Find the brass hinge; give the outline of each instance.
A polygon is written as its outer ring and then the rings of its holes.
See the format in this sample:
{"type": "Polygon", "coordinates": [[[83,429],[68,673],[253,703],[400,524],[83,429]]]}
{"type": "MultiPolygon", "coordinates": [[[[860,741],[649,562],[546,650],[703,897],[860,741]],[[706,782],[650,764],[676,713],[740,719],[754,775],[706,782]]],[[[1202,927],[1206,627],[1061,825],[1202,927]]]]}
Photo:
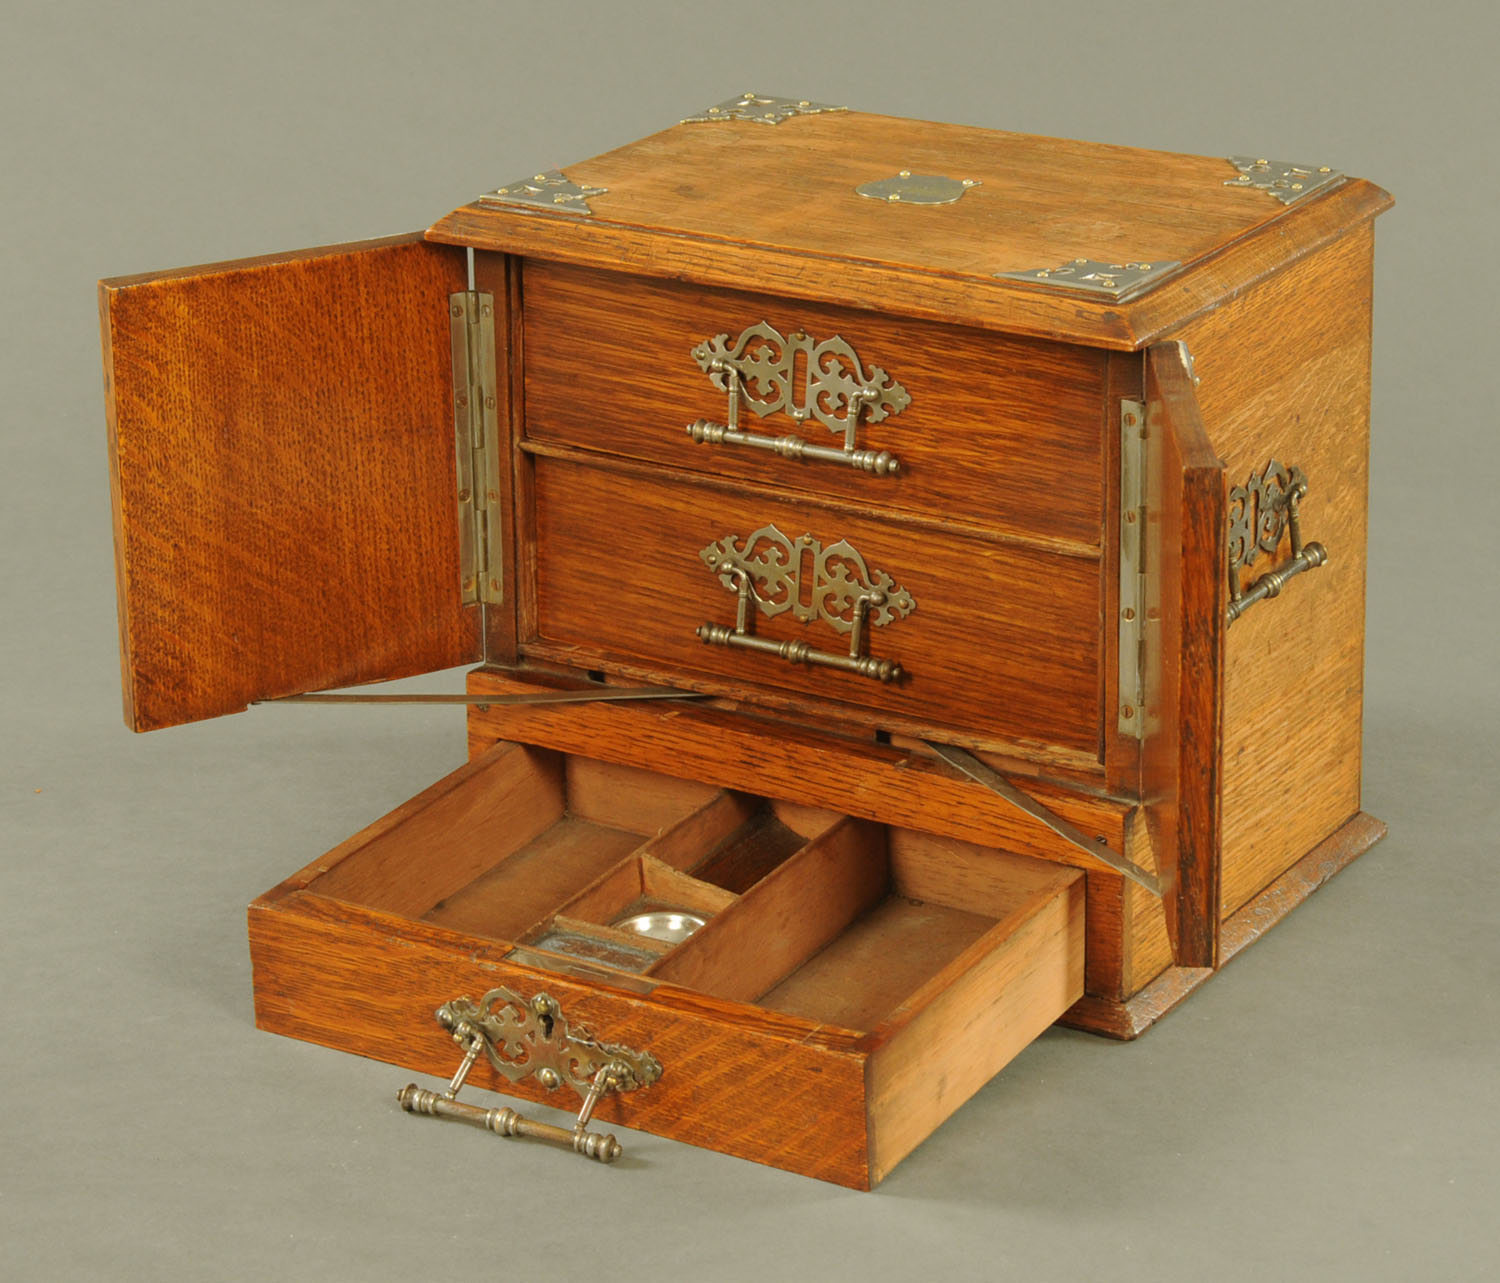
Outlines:
{"type": "Polygon", "coordinates": [[[1146,408],[1142,401],[1121,400],[1120,432],[1121,436],[1118,651],[1118,683],[1117,724],[1119,733],[1143,740],[1145,733],[1145,689],[1142,621],[1147,599],[1145,556],[1146,496],[1145,486],[1146,408]]]}
{"type": "Polygon", "coordinates": [[[498,421],[494,329],[494,302],[491,294],[468,291],[449,295],[454,401],[461,593],[464,605],[503,602],[503,535],[500,503],[498,421]]]}

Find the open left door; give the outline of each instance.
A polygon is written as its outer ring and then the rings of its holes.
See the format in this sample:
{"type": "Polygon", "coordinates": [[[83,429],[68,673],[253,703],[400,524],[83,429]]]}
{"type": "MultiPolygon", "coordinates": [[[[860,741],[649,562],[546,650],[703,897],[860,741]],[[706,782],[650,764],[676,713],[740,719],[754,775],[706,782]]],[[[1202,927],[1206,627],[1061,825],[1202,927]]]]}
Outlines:
{"type": "Polygon", "coordinates": [[[1151,348],[1145,353],[1148,630],[1145,649],[1148,728],[1142,755],[1142,786],[1147,820],[1164,886],[1168,930],[1177,966],[1216,968],[1219,957],[1221,842],[1221,741],[1227,557],[1225,469],[1210,444],[1199,415],[1189,364],[1182,343],[1168,342],[1151,348]]]}
{"type": "Polygon", "coordinates": [[[143,731],[241,710],[251,701],[325,687],[401,677],[474,660],[480,655],[478,608],[460,605],[448,295],[466,288],[465,251],[404,237],[100,282],[100,297],[126,722],[143,731]]]}

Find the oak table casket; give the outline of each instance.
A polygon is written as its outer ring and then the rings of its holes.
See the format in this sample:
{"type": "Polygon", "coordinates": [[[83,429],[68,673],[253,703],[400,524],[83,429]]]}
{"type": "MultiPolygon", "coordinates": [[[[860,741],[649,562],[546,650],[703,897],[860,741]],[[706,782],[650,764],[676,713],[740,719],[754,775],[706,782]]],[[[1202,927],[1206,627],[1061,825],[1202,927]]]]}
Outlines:
{"type": "Polygon", "coordinates": [[[127,722],[145,731],[293,697],[468,663],[468,764],[261,897],[249,910],[257,1021],[265,1028],[379,1058],[433,1077],[400,1093],[406,1108],[613,1157],[612,1121],[855,1187],[871,1186],[1053,1021],[1131,1039],[1384,832],[1359,806],[1373,217],[1391,203],[1379,188],[1316,164],[1184,156],[858,114],[818,103],[745,95],[608,155],[507,183],[412,236],[111,280],[100,287],[127,722]],[[481,1088],[580,1110],[576,1127],[551,1127],[476,1094],[481,1088]]]}

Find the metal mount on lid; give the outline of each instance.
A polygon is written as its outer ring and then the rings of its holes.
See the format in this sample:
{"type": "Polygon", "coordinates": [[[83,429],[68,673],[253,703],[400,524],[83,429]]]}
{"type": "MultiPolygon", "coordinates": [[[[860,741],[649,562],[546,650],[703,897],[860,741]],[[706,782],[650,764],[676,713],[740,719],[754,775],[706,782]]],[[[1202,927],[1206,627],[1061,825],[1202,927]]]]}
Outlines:
{"type": "Polygon", "coordinates": [[[895,177],[860,184],[854,189],[859,195],[888,202],[921,205],[955,204],[969,189],[981,185],[977,179],[955,179],[941,175],[916,174],[909,170],[901,170],[895,177]]]}
{"type": "Polygon", "coordinates": [[[480,196],[478,202],[484,204],[507,205],[588,216],[593,213],[587,199],[607,194],[608,188],[576,184],[561,171],[551,170],[508,184],[480,196]]]}
{"type": "Polygon", "coordinates": [[[1236,178],[1224,180],[1224,185],[1231,187],[1250,187],[1267,192],[1285,204],[1292,204],[1343,178],[1342,173],[1327,166],[1301,166],[1287,162],[1240,156],[1233,156],[1226,159],[1240,171],[1236,178]]]}
{"type": "Polygon", "coordinates": [[[996,278],[1046,285],[1087,292],[1117,300],[1142,292],[1182,265],[1176,261],[1167,261],[1111,263],[1080,257],[1054,267],[997,273],[996,278]]]}
{"type": "Polygon", "coordinates": [[[739,120],[775,125],[797,116],[847,111],[847,107],[799,99],[762,95],[749,91],[739,97],[708,107],[698,114],[685,117],[679,122],[684,124],[739,120]]]}

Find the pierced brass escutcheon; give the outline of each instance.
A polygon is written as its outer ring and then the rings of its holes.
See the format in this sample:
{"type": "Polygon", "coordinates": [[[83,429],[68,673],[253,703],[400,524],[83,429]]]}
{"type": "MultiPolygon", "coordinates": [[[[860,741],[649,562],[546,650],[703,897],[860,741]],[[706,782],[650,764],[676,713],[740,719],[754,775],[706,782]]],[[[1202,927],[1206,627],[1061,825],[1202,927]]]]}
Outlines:
{"type": "Polygon", "coordinates": [[[1232,488],[1229,493],[1228,544],[1228,577],[1229,597],[1225,622],[1232,623],[1255,603],[1278,596],[1287,582],[1300,573],[1327,564],[1328,554],[1321,542],[1302,543],[1299,506],[1309,487],[1299,467],[1285,467],[1273,458],[1261,474],[1252,472],[1246,485],[1232,488]],[[1290,535],[1291,559],[1258,578],[1248,589],[1241,584],[1241,569],[1254,563],[1261,552],[1275,554],[1284,532],[1290,535]]]}
{"type": "Polygon", "coordinates": [[[900,461],[889,451],[856,448],[856,434],[861,423],[878,423],[901,412],[912,400],[906,390],[878,366],[866,371],[852,345],[837,335],[819,342],[799,330],[785,336],[764,321],[731,339],[722,333],[693,347],[692,356],[715,387],[728,392],[727,423],[698,419],[686,427],[694,442],[761,449],[789,459],[837,462],[880,477],[900,472],[900,461]],[[799,424],[811,418],[845,439],[841,447],[816,444],[797,434],[775,436],[741,430],[740,416],[742,404],[763,418],[779,410],[799,424]]]}
{"type": "Polygon", "coordinates": [[[465,996],[439,1007],[435,1017],[465,1052],[447,1090],[441,1094],[410,1084],[398,1093],[397,1100],[407,1112],[450,1119],[508,1136],[527,1136],[548,1141],[603,1163],[613,1162],[623,1151],[615,1136],[586,1130],[597,1103],[608,1092],[626,1092],[649,1086],[660,1078],[663,1068],[653,1055],[621,1045],[603,1042],[584,1029],[571,1029],[556,1000],[542,992],[527,1000],[501,986],[487,993],[478,1005],[465,996]],[[531,1075],[550,1091],[567,1083],[583,1100],[572,1131],[528,1118],[507,1107],[487,1109],[455,1099],[481,1053],[500,1074],[514,1083],[531,1075]]]}
{"type": "Polygon", "coordinates": [[[732,629],[712,623],[702,624],[695,633],[704,643],[773,654],[789,662],[832,668],[885,682],[898,681],[905,674],[899,662],[866,654],[869,627],[885,626],[909,615],[917,607],[913,597],[884,571],[870,569],[861,554],[844,539],[826,547],[807,533],[793,541],[773,525],[766,525],[743,540],[733,534],[708,545],[699,554],[704,563],[737,598],[736,624],[732,629]],[[802,623],[820,621],[849,637],[848,653],[818,650],[801,640],[779,642],[754,635],[756,612],[772,617],[789,611],[802,623]],[[803,575],[804,557],[809,559],[812,575],[803,575]]]}

